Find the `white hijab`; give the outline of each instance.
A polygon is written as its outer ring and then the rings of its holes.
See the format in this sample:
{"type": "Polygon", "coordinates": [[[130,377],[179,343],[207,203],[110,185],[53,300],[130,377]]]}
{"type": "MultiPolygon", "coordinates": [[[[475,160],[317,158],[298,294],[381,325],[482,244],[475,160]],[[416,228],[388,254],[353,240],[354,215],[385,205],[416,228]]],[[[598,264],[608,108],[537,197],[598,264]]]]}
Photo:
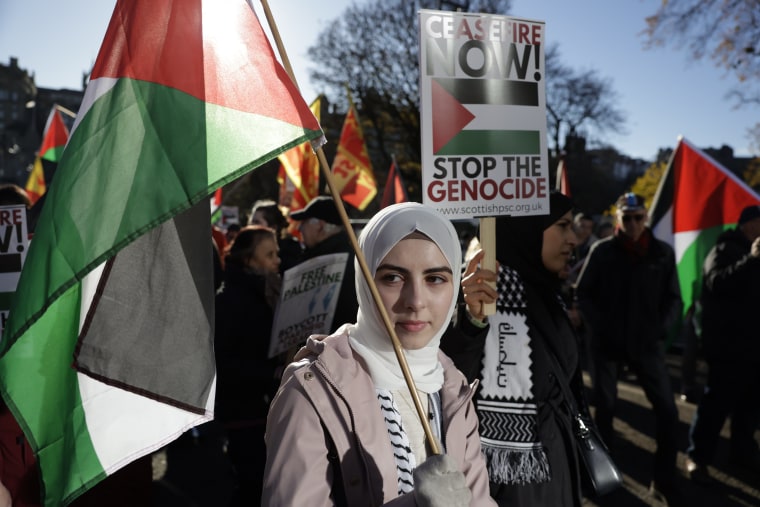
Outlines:
{"type": "MultiPolygon", "coordinates": [[[[452,299],[445,323],[425,347],[417,350],[405,350],[406,359],[417,389],[428,394],[439,391],[443,382],[443,370],[438,358],[439,344],[455,309],[461,274],[461,248],[458,236],[451,223],[431,207],[417,203],[403,203],[385,207],[372,218],[360,234],[358,241],[373,278],[379,265],[392,248],[400,241],[415,231],[422,233],[438,245],[453,272],[453,284],[452,299]]],[[[350,345],[365,360],[376,388],[395,390],[405,388],[406,384],[389,336],[360,267],[359,263],[355,260],[356,272],[355,282],[359,305],[356,324],[349,328],[350,345]]]]}

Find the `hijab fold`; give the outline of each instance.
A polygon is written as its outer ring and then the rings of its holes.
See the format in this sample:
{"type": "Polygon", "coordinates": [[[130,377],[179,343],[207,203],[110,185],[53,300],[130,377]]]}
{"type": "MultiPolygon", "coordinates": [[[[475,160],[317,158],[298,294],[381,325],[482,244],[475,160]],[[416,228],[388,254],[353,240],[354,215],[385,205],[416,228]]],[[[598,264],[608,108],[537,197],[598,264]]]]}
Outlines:
{"type": "MultiPolygon", "coordinates": [[[[457,233],[451,223],[432,208],[418,203],[401,203],[384,208],[369,221],[359,236],[359,244],[370,272],[374,276],[378,267],[389,252],[397,243],[416,231],[423,234],[436,243],[452,269],[454,289],[447,317],[444,324],[425,347],[415,350],[405,350],[406,359],[417,389],[426,393],[438,392],[443,384],[443,370],[438,358],[440,340],[454,312],[461,275],[461,247],[457,233]]],[[[356,273],[355,283],[359,306],[356,323],[349,328],[349,340],[352,347],[362,358],[367,365],[376,388],[392,390],[405,388],[406,383],[390,338],[362,272],[359,262],[355,259],[356,273]]]]}

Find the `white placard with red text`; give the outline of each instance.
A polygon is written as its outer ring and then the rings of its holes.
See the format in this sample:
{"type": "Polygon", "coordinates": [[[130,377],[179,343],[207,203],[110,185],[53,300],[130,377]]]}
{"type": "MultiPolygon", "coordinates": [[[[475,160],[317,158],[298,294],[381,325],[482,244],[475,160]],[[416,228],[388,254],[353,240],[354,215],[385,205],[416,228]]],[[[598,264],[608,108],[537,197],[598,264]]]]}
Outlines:
{"type": "Polygon", "coordinates": [[[539,215],[548,213],[549,179],[546,133],[545,66],[544,53],[545,23],[498,15],[441,11],[420,10],[420,89],[421,101],[423,202],[434,207],[450,219],[466,219],[500,215],[539,215]]]}

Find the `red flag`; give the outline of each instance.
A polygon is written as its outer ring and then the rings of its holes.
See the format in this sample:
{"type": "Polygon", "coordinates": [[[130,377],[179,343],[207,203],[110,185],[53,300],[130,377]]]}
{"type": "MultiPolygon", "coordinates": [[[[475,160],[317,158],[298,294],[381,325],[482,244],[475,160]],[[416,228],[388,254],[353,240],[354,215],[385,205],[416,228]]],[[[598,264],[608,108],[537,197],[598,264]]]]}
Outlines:
{"type": "Polygon", "coordinates": [[[44,160],[57,164],[60,159],[64,148],[68,140],[69,133],[57,108],[54,105],[49,115],[43,132],[43,136],[41,146],[34,163],[33,169],[27,181],[25,189],[30,199],[32,205],[46,192],[47,188],[44,174],[43,161],[44,160]]]}
{"type": "Polygon", "coordinates": [[[568,197],[571,197],[569,182],[566,165],[565,166],[564,158],[560,158],[557,169],[556,176],[556,188],[559,192],[568,197]]]}
{"type": "Polygon", "coordinates": [[[364,210],[376,195],[377,188],[363,135],[355,109],[351,104],[345,119],[336,155],[332,165],[332,171],[337,188],[343,200],[360,210],[364,210]]]}
{"type": "Polygon", "coordinates": [[[383,193],[381,208],[384,208],[392,204],[406,202],[408,201],[408,196],[399,170],[394,159],[389,170],[383,193]]]}
{"type": "MultiPolygon", "coordinates": [[[[302,209],[315,197],[319,194],[319,160],[308,141],[285,152],[278,157],[281,163],[278,175],[278,180],[281,190],[280,205],[287,206],[291,212],[302,209]]],[[[320,121],[321,95],[309,106],[317,121],[320,121]]]]}

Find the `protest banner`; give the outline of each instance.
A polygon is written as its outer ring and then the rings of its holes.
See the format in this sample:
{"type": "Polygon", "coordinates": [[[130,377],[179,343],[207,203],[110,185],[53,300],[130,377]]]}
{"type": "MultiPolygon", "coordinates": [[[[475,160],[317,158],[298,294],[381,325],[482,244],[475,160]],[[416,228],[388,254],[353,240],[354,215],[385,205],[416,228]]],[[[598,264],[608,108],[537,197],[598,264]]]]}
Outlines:
{"type": "Polygon", "coordinates": [[[17,205],[13,206],[0,206],[0,337],[8,317],[12,298],[17,286],[21,271],[25,260],[29,242],[28,237],[27,214],[25,205],[17,205]]]}
{"type": "Polygon", "coordinates": [[[268,356],[273,357],[304,341],[312,334],[327,334],[331,328],[341,284],[343,280],[348,258],[347,252],[316,257],[308,260],[286,271],[283,276],[280,298],[275,315],[268,356]]]}
{"type": "Polygon", "coordinates": [[[498,15],[420,10],[420,90],[421,100],[423,201],[451,219],[466,219],[502,215],[538,215],[548,213],[549,173],[547,165],[544,40],[545,23],[498,15]]]}

